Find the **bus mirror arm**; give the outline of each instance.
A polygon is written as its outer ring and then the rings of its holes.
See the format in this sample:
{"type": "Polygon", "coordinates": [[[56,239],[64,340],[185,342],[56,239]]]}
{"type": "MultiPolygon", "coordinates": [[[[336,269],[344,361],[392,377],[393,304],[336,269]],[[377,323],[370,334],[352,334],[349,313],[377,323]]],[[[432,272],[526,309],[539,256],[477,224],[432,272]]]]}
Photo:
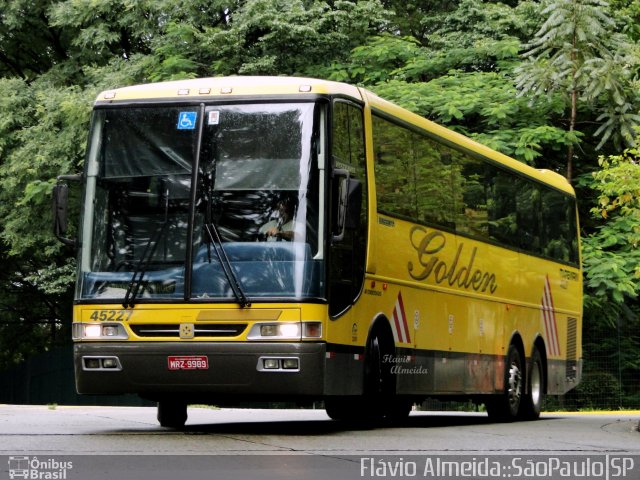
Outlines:
{"type": "Polygon", "coordinates": [[[68,185],[63,181],[81,181],[82,175],[62,175],[57,177],[57,183],[53,188],[53,207],[54,233],[57,239],[66,245],[77,247],[77,240],[68,238],[66,236],[68,225],[68,185]]]}

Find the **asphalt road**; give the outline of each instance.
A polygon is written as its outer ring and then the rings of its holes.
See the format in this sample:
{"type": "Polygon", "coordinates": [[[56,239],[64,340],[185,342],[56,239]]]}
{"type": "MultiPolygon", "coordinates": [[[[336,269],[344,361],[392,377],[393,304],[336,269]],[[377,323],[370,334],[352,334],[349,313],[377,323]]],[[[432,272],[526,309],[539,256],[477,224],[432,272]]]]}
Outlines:
{"type": "MultiPolygon", "coordinates": [[[[504,424],[491,423],[485,414],[428,412],[413,412],[404,425],[353,429],[329,419],[323,410],[214,409],[190,407],[186,428],[181,431],[165,429],[157,425],[155,408],[137,407],[62,407],[0,405],[0,480],[22,472],[15,469],[21,458],[39,458],[33,465],[46,473],[37,477],[65,480],[92,478],[177,478],[184,480],[195,478],[279,478],[321,478],[325,479],[390,477],[403,478],[470,478],[461,471],[446,471],[458,475],[435,477],[424,459],[459,458],[482,464],[470,473],[472,478],[525,478],[527,472],[517,466],[506,475],[503,470],[492,477],[477,469],[490,464],[487,459],[534,459],[533,465],[541,468],[534,477],[563,478],[562,471],[552,472],[555,464],[534,462],[551,457],[590,459],[589,468],[595,468],[597,459],[606,459],[607,468],[618,466],[611,458],[627,459],[624,478],[640,479],[640,412],[594,414],[544,413],[539,421],[504,424]],[[56,467],[64,466],[65,459],[74,462],[74,470],[58,469],[58,476],[52,476],[56,467]]],[[[597,467],[589,478],[622,478],[623,470],[613,470],[621,475],[598,476],[597,467]]]]}

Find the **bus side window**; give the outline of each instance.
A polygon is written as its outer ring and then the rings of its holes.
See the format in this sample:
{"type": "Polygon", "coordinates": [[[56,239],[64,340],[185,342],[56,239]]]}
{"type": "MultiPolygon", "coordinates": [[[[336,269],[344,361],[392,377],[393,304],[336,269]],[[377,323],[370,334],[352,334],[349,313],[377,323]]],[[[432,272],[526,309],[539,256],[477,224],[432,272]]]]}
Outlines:
{"type": "Polygon", "coordinates": [[[518,185],[516,196],[518,235],[517,234],[518,241],[516,246],[528,252],[536,254],[542,253],[541,225],[544,225],[541,215],[541,187],[527,180],[518,177],[516,182],[518,185]]]}
{"type": "Polygon", "coordinates": [[[376,157],[375,162],[376,182],[379,210],[385,213],[415,219],[417,218],[417,208],[415,171],[414,140],[410,131],[374,115],[373,122],[374,148],[376,157]]]}
{"type": "Polygon", "coordinates": [[[487,206],[488,210],[489,232],[490,238],[498,242],[507,246],[513,246],[516,244],[518,231],[517,227],[516,208],[516,197],[518,185],[513,181],[513,177],[502,170],[494,167],[488,167],[494,171],[487,177],[487,188],[491,193],[489,196],[490,200],[487,206]]]}
{"type": "Polygon", "coordinates": [[[545,227],[542,240],[543,242],[542,254],[547,257],[557,260],[566,262],[577,263],[577,249],[574,244],[574,240],[577,236],[575,225],[575,208],[572,201],[569,198],[557,191],[548,190],[542,195],[541,210],[545,227]]]}
{"type": "Polygon", "coordinates": [[[374,147],[376,156],[375,167],[378,208],[380,212],[420,223],[431,224],[453,229],[455,225],[454,201],[451,197],[456,168],[452,162],[452,153],[445,147],[426,135],[406,128],[374,115],[373,120],[374,147]]]}
{"type": "Polygon", "coordinates": [[[415,192],[417,215],[417,221],[453,229],[456,221],[455,214],[455,187],[458,168],[454,164],[453,160],[455,153],[448,148],[423,135],[414,132],[413,152],[415,161],[415,192]]]}
{"type": "Polygon", "coordinates": [[[487,165],[480,160],[461,152],[455,152],[459,171],[457,177],[456,188],[454,188],[455,210],[457,212],[456,227],[457,232],[481,238],[488,238],[487,187],[486,183],[487,173],[487,165]]]}

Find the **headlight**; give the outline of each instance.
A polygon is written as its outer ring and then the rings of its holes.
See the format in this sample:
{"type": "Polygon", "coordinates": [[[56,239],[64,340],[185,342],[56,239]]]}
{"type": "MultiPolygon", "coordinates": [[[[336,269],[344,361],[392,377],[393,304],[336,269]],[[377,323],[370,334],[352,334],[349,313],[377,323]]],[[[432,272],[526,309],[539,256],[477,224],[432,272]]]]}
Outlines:
{"type": "Polygon", "coordinates": [[[72,327],[72,334],[73,340],[119,340],[128,339],[128,335],[123,325],[116,323],[94,324],[74,323],[72,327]]]}
{"type": "Polygon", "coordinates": [[[278,322],[276,323],[258,323],[253,325],[247,336],[247,340],[291,340],[318,339],[322,339],[322,322],[278,322]]]}
{"type": "Polygon", "coordinates": [[[279,322],[277,323],[259,323],[253,325],[247,336],[248,340],[301,340],[301,327],[300,322],[279,322]]]}

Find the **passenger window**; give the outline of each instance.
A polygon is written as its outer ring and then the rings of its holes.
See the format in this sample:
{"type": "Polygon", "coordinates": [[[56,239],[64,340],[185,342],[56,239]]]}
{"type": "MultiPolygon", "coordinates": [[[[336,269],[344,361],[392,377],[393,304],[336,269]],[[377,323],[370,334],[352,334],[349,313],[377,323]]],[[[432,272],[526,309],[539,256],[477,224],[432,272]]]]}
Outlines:
{"type": "Polygon", "coordinates": [[[514,176],[507,173],[502,170],[492,166],[488,166],[489,170],[489,175],[487,179],[487,187],[489,192],[487,205],[489,234],[490,238],[500,243],[507,245],[514,245],[517,238],[516,201],[517,189],[518,185],[514,180],[514,176]]]}

